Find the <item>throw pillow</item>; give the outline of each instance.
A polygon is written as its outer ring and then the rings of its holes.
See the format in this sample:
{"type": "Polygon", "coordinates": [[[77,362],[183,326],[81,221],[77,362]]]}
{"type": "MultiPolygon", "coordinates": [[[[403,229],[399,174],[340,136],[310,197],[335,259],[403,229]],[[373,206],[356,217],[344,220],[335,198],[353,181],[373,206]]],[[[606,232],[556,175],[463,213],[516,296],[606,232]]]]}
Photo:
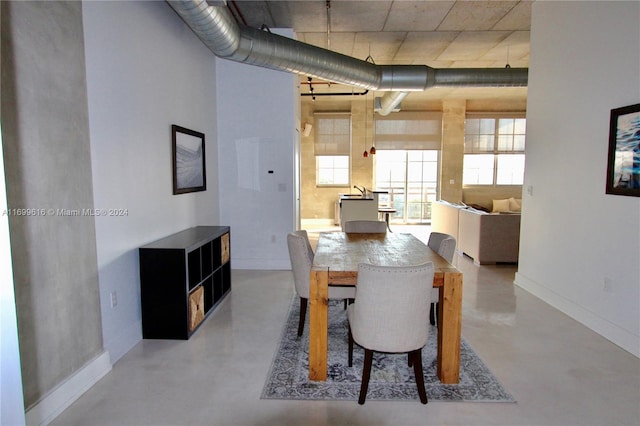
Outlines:
{"type": "Polygon", "coordinates": [[[516,199],[513,197],[512,196],[509,200],[509,210],[513,211],[514,212],[520,212],[521,210],[521,202],[520,202],[516,199]]]}
{"type": "Polygon", "coordinates": [[[505,199],[501,200],[493,200],[493,208],[492,212],[499,212],[510,211],[509,200],[510,199],[505,199]]]}

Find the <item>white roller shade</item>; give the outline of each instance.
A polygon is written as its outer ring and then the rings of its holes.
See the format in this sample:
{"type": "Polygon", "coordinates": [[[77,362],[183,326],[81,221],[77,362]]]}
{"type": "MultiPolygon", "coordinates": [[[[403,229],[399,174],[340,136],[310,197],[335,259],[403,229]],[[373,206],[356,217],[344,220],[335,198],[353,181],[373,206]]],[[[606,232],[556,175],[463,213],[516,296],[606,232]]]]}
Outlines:
{"type": "Polygon", "coordinates": [[[316,156],[333,155],[350,155],[351,133],[351,117],[349,113],[316,113],[314,117],[316,133],[314,147],[316,156]]]}
{"type": "Polygon", "coordinates": [[[442,112],[404,112],[394,113],[388,116],[379,116],[375,118],[374,136],[376,149],[389,150],[437,150],[441,149],[442,132],[442,112]]]}

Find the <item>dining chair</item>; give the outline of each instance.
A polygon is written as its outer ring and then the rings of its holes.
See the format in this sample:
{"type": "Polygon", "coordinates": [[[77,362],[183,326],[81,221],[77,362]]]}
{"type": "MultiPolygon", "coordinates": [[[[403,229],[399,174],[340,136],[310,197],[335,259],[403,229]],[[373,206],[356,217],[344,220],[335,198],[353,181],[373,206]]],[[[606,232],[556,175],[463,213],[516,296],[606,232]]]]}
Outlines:
{"type": "Polygon", "coordinates": [[[374,352],[395,353],[409,353],[409,366],[413,366],[420,402],[427,404],[427,396],[424,386],[424,378],[422,368],[422,348],[426,345],[429,334],[429,327],[420,326],[427,322],[434,271],[433,263],[428,262],[420,265],[410,266],[379,266],[362,263],[358,265],[357,298],[347,311],[349,326],[349,367],[353,365],[353,342],[364,348],[364,361],[358,404],[364,404],[367,394],[374,352]]]}
{"type": "MultiPolygon", "coordinates": [[[[310,284],[310,275],[314,257],[307,235],[306,231],[298,231],[287,234],[287,239],[288,249],[293,273],[295,288],[296,292],[300,299],[300,312],[298,330],[298,336],[302,335],[304,326],[309,296],[310,284]]],[[[330,285],[328,299],[338,299],[351,300],[355,299],[355,286],[330,285]]]]}
{"type": "Polygon", "coordinates": [[[426,345],[429,329],[425,325],[429,314],[430,288],[434,275],[434,267],[431,261],[417,266],[378,266],[367,264],[360,264],[358,268],[357,287],[357,297],[354,303],[349,306],[347,313],[349,328],[348,365],[352,367],[354,342],[364,348],[365,353],[361,386],[358,403],[362,405],[366,399],[374,352],[395,353],[409,353],[409,366],[413,366],[420,401],[425,405],[427,402],[422,365],[422,348],[426,345]]]}
{"type": "Polygon", "coordinates": [[[298,230],[293,232],[295,234],[299,236],[303,237],[306,243],[308,251],[312,254],[314,254],[314,250],[313,250],[308,234],[309,233],[305,230],[298,230]]]}
{"type": "MultiPolygon", "coordinates": [[[[446,259],[450,263],[452,263],[454,258],[456,243],[456,239],[449,234],[436,232],[431,232],[427,245],[434,250],[441,256],[446,259]]],[[[436,325],[436,314],[439,307],[439,289],[436,288],[432,288],[431,293],[430,315],[429,316],[431,325],[436,325]]]]}
{"type": "Polygon", "coordinates": [[[386,222],[384,221],[366,220],[354,220],[345,222],[343,226],[344,232],[349,233],[386,233],[387,229],[386,222]]]}

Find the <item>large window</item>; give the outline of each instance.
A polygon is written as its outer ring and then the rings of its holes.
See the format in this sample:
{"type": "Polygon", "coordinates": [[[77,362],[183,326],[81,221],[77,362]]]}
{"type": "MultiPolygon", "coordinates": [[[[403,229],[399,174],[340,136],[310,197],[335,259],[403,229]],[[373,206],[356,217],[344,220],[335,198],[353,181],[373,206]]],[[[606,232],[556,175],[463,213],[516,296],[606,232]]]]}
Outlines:
{"type": "Polygon", "coordinates": [[[396,213],[391,216],[395,223],[429,223],[431,218],[431,204],[436,197],[438,170],[438,151],[434,150],[378,150],[376,156],[376,188],[381,191],[388,191],[388,194],[380,194],[380,203],[387,203],[396,209],[396,213]]]}
{"type": "Polygon", "coordinates": [[[316,158],[316,185],[321,186],[349,186],[349,181],[350,150],[351,144],[351,119],[349,113],[341,114],[327,114],[317,113],[314,118],[316,130],[315,135],[314,151],[316,158]]]}
{"type": "Polygon", "coordinates": [[[508,116],[468,116],[465,125],[465,146],[463,180],[463,185],[522,185],[524,174],[524,157],[526,126],[526,119],[522,117],[508,116]]]}

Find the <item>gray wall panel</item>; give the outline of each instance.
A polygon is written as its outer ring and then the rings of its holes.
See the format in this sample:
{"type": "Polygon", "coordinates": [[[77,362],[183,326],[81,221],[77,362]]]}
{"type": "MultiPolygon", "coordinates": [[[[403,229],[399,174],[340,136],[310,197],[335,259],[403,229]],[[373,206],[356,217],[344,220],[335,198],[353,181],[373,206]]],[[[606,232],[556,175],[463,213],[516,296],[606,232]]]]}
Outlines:
{"type": "Polygon", "coordinates": [[[92,182],[81,2],[2,2],[2,96],[3,138],[7,180],[8,204],[10,208],[41,209],[28,211],[37,215],[10,216],[10,224],[25,402],[27,409],[69,376],[102,352],[102,342],[94,217],[82,215],[82,209],[93,209],[92,182]]]}

